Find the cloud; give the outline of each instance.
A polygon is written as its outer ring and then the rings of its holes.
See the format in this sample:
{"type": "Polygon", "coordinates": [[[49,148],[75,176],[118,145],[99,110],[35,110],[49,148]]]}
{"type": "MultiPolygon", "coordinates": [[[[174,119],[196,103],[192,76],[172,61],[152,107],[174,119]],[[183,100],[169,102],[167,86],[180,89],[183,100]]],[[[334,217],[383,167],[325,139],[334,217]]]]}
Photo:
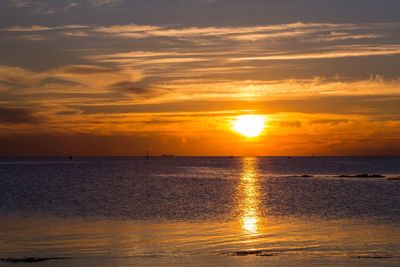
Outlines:
{"type": "Polygon", "coordinates": [[[258,113],[265,114],[293,113],[314,114],[329,114],[379,116],[383,114],[398,114],[400,110],[397,104],[400,99],[400,96],[389,96],[379,99],[378,95],[360,96],[317,96],[305,98],[283,99],[258,99],[248,100],[239,98],[233,99],[225,98],[203,99],[195,98],[178,101],[158,102],[154,101],[144,102],[143,101],[126,103],[126,102],[89,105],[71,103],[69,107],[82,110],[83,114],[140,114],[144,113],[167,114],[180,113],[211,112],[221,112],[234,111],[238,112],[251,111],[258,113]]]}
{"type": "MultiPolygon", "coordinates": [[[[208,61],[212,55],[226,55],[219,58],[220,64],[228,65],[229,63],[242,62],[282,60],[311,60],[400,55],[400,46],[396,40],[390,37],[400,28],[400,23],[341,24],[321,23],[305,23],[299,22],[288,24],[247,26],[211,27],[183,27],[179,28],[163,25],[141,25],[135,24],[100,26],[76,25],[64,25],[53,27],[36,25],[26,26],[11,26],[0,30],[16,34],[26,32],[40,32],[48,34],[55,34],[60,31],[67,37],[90,37],[95,39],[112,38],[112,40],[123,38],[133,42],[137,41],[153,43],[155,38],[175,48],[168,51],[163,51],[162,46],[152,46],[155,51],[136,51],[94,55],[88,57],[101,62],[106,62],[118,64],[168,64],[187,63],[203,61],[208,61]],[[145,56],[149,59],[142,60],[145,56]],[[136,61],[137,57],[142,62],[136,61]]],[[[36,35],[16,36],[21,39],[34,40],[42,40],[43,36],[36,35]]]]}
{"type": "Polygon", "coordinates": [[[15,33],[22,32],[40,32],[54,30],[80,30],[89,28],[89,26],[85,25],[71,24],[69,25],[63,25],[55,27],[52,27],[37,25],[18,26],[14,26],[0,29],[0,31],[7,32],[17,32],[15,33]]]}
{"type": "MultiPolygon", "coordinates": [[[[212,52],[203,51],[205,52],[190,52],[168,51],[130,51],[132,52],[109,54],[101,54],[87,57],[88,59],[97,61],[95,62],[111,63],[128,66],[130,65],[155,67],[157,65],[164,65],[168,66],[173,65],[182,65],[188,63],[192,63],[210,61],[212,57],[221,56],[226,53],[222,51],[212,52]]],[[[190,71],[190,70],[186,68],[186,71],[190,71]]]]}
{"type": "Polygon", "coordinates": [[[160,26],[144,25],[128,24],[130,25],[120,25],[110,26],[98,27],[94,29],[95,32],[111,34],[115,34],[117,35],[135,33],[141,32],[145,32],[162,29],[161,28],[160,26]]]}
{"type": "Polygon", "coordinates": [[[14,38],[17,39],[27,41],[41,41],[45,40],[44,36],[37,34],[28,34],[24,35],[19,35],[14,38]]]}
{"type": "Polygon", "coordinates": [[[41,0],[5,0],[10,6],[15,8],[27,10],[30,14],[37,15],[51,15],[63,13],[68,11],[72,9],[91,9],[96,8],[96,9],[113,6],[116,6],[123,3],[125,0],[83,0],[79,1],[59,0],[55,1],[41,0]]]}
{"type": "Polygon", "coordinates": [[[76,31],[74,32],[65,32],[64,35],[66,36],[81,37],[88,37],[89,35],[89,34],[83,31],[76,31]]]}
{"type": "Polygon", "coordinates": [[[270,25],[259,25],[248,27],[239,26],[233,27],[192,27],[174,28],[165,26],[137,25],[133,24],[129,25],[117,25],[101,27],[96,28],[94,31],[112,34],[123,37],[131,37],[127,34],[131,33],[142,32],[143,35],[138,38],[153,37],[170,37],[181,38],[204,37],[209,36],[231,38],[239,38],[244,35],[267,34],[272,37],[275,35],[279,36],[288,35],[286,36],[294,35],[298,32],[312,32],[325,31],[339,28],[353,28],[356,26],[349,24],[310,23],[304,23],[298,22],[297,23],[270,25]]]}
{"type": "MultiPolygon", "coordinates": [[[[7,89],[2,91],[5,106],[21,107],[34,106],[44,113],[49,121],[46,127],[50,130],[61,131],[64,126],[81,132],[96,131],[103,132],[114,122],[120,122],[120,129],[113,128],[108,131],[128,131],[127,117],[152,113],[174,115],[184,113],[197,114],[203,112],[218,113],[250,111],[274,114],[284,112],[299,112],[303,114],[324,114],[341,113],[377,116],[384,113],[388,116],[399,111],[395,106],[399,93],[399,78],[378,76],[367,78],[371,73],[366,67],[350,70],[363,75],[335,75],[342,70],[341,65],[330,68],[318,67],[317,71],[310,69],[313,64],[304,59],[322,60],[328,59],[393,56],[400,54],[400,47],[395,39],[384,39],[399,27],[394,24],[358,24],[293,23],[277,25],[214,27],[180,27],[164,25],[139,25],[135,24],[104,26],[75,25],[10,27],[11,31],[4,33],[23,42],[25,38],[45,35],[50,40],[58,40],[60,45],[59,52],[72,51],[76,57],[67,61],[76,63],[43,68],[39,71],[33,71],[28,68],[0,66],[0,80],[7,89]],[[126,34],[141,34],[141,37],[126,38],[126,34]],[[63,116],[63,125],[59,125],[57,116],[63,116]],[[326,69],[332,72],[327,75],[319,74],[326,69]],[[71,36],[85,36],[66,41],[71,36]],[[107,122],[99,118],[100,114],[106,116],[107,122]],[[125,119],[107,116],[121,116],[125,119]]],[[[277,126],[289,129],[308,126],[307,122],[300,119],[279,119],[277,126]]],[[[318,128],[318,121],[337,119],[317,118],[311,124],[318,128]]],[[[376,67],[372,73],[382,73],[376,67]]],[[[319,125],[332,126],[332,122],[319,125]]]]}
{"type": "Polygon", "coordinates": [[[8,0],[9,4],[16,7],[23,8],[27,8],[31,7],[36,4],[37,4],[37,1],[31,0],[8,0]]]}
{"type": "MultiPolygon", "coordinates": [[[[36,99],[36,95],[42,99],[64,104],[76,102],[76,97],[83,98],[87,101],[107,101],[107,99],[116,103],[123,103],[136,104],[144,99],[133,99],[128,95],[137,96],[146,96],[145,103],[150,104],[174,103],[178,101],[210,101],[224,99],[228,101],[235,101],[239,99],[256,103],[267,100],[296,99],[325,96],[358,96],[379,95],[383,97],[399,95],[400,80],[394,79],[386,79],[381,76],[373,76],[368,79],[346,81],[340,77],[329,78],[317,77],[310,79],[245,80],[237,77],[234,71],[231,79],[226,79],[227,75],[231,74],[229,68],[222,67],[206,68],[199,68],[198,72],[215,72],[226,77],[220,80],[212,78],[194,79],[193,76],[196,72],[196,66],[191,70],[183,70],[193,77],[188,79],[172,75],[175,70],[170,71],[172,61],[168,59],[163,67],[167,73],[162,78],[159,70],[157,78],[139,68],[123,67],[115,67],[100,65],[67,65],[42,71],[35,72],[15,67],[0,66],[0,83],[15,85],[23,88],[14,91],[8,88],[7,92],[15,97],[23,95],[32,99],[36,99]]],[[[238,69],[239,73],[247,69],[246,67],[238,69]]],[[[154,69],[157,63],[151,58],[154,69]]],[[[146,59],[149,54],[144,53],[146,59]]],[[[179,60],[179,65],[184,61],[179,60]]],[[[160,65],[161,60],[157,59],[160,65]]]]}
{"type": "Polygon", "coordinates": [[[208,37],[217,38],[229,39],[243,42],[248,41],[271,40],[281,38],[291,38],[308,37],[315,41],[327,41],[331,42],[336,41],[378,38],[383,38],[385,33],[399,27],[399,23],[384,23],[378,24],[374,23],[366,24],[344,24],[322,23],[307,23],[297,22],[295,23],[268,25],[242,26],[212,27],[188,27],[176,28],[167,26],[145,25],[141,25],[133,24],[96,27],[94,31],[101,33],[112,34],[118,37],[129,38],[150,38],[154,37],[177,38],[204,38],[208,37]]]}
{"type": "Polygon", "coordinates": [[[222,81],[198,80],[174,80],[159,84],[159,86],[167,90],[174,92],[174,96],[183,99],[191,99],[194,94],[197,99],[209,99],[218,98],[241,99],[253,100],[274,99],[292,99],[305,98],[313,96],[324,96],[357,95],[365,96],[366,95],[400,95],[399,89],[400,83],[396,80],[387,80],[380,78],[372,77],[368,79],[362,80],[344,81],[340,78],[332,79],[327,79],[323,77],[317,77],[312,79],[286,79],[265,81],[263,80],[227,80],[222,81]]]}
{"type": "Polygon", "coordinates": [[[44,26],[36,25],[33,25],[29,26],[15,26],[7,28],[0,29],[0,31],[17,32],[32,32],[47,31],[52,29],[52,28],[44,26]]]}
{"type": "Polygon", "coordinates": [[[124,1],[122,0],[89,0],[89,5],[93,6],[94,7],[100,7],[112,5],[116,5],[121,3],[124,1]]]}
{"type": "Polygon", "coordinates": [[[124,81],[138,81],[142,79],[142,74],[138,71],[127,69],[123,69],[102,67],[90,65],[70,65],[51,70],[48,74],[52,76],[51,77],[84,85],[91,87],[106,87],[119,82],[124,81]]]}
{"type": "Polygon", "coordinates": [[[82,103],[110,101],[115,102],[124,101],[128,95],[155,96],[162,93],[147,87],[137,89],[134,93],[133,84],[138,83],[142,78],[141,72],[130,69],[124,69],[112,68],[89,65],[67,65],[65,66],[37,72],[30,71],[21,68],[0,66],[0,87],[2,94],[2,105],[19,107],[28,105],[33,106],[41,106],[46,113],[54,114],[62,110],[65,105],[70,104],[77,101],[82,103]]]}
{"type": "Polygon", "coordinates": [[[327,42],[331,42],[349,40],[358,40],[367,39],[382,38],[386,36],[383,34],[375,33],[371,33],[357,34],[349,32],[339,32],[333,31],[326,34],[322,34],[320,38],[316,38],[316,41],[327,42]]]}
{"type": "Polygon", "coordinates": [[[313,120],[309,123],[312,124],[321,124],[338,125],[343,123],[347,123],[350,121],[347,119],[321,119],[317,120],[313,120]]]}
{"type": "Polygon", "coordinates": [[[46,1],[38,0],[8,0],[9,5],[16,8],[22,8],[30,11],[31,14],[48,15],[54,14],[58,9],[56,5],[54,5],[54,3],[50,4],[46,1]]]}
{"type": "Polygon", "coordinates": [[[142,25],[144,26],[136,25],[114,25],[116,26],[101,27],[96,29],[97,32],[110,33],[114,34],[121,37],[132,38],[162,37],[171,37],[178,38],[189,37],[212,36],[218,36],[225,35],[229,34],[233,32],[237,33],[238,32],[254,31],[254,28],[251,30],[247,28],[236,28],[202,27],[178,28],[171,28],[158,26],[142,25]],[[132,33],[137,33],[140,32],[140,35],[132,35],[132,33]]]}
{"type": "Polygon", "coordinates": [[[37,85],[46,78],[46,77],[47,76],[42,73],[37,73],[26,70],[22,68],[5,66],[0,66],[0,81],[2,82],[19,85],[28,86],[32,86],[37,85]]]}
{"type": "Polygon", "coordinates": [[[54,28],[57,29],[69,29],[71,30],[76,29],[80,30],[78,29],[87,29],[91,27],[87,25],[73,24],[66,24],[68,25],[64,25],[57,27],[54,28]]]}
{"type": "Polygon", "coordinates": [[[38,123],[43,121],[43,118],[37,116],[33,110],[22,108],[13,108],[1,107],[0,110],[0,124],[27,124],[38,123]]]}
{"type": "Polygon", "coordinates": [[[307,36],[309,32],[305,31],[289,31],[291,32],[286,32],[268,33],[264,33],[244,34],[240,34],[236,35],[228,36],[228,38],[233,40],[242,42],[249,41],[271,40],[273,40],[287,38],[292,38],[296,37],[307,36]]]}
{"type": "MultiPolygon", "coordinates": [[[[92,53],[85,58],[100,63],[114,64],[121,67],[141,68],[148,75],[156,75],[161,79],[170,79],[174,77],[202,78],[210,81],[211,77],[218,76],[228,80],[240,76],[242,80],[262,76],[262,70],[272,76],[290,76],[297,77],[301,75],[306,76],[306,69],[315,66],[314,61],[320,61],[328,59],[337,64],[338,59],[390,57],[400,55],[400,46],[397,39],[393,37],[400,28],[400,23],[362,23],[358,24],[308,23],[297,22],[286,24],[246,26],[206,27],[180,27],[164,25],[142,25],[132,24],[95,27],[85,30],[90,34],[96,33],[92,37],[126,44],[123,49],[107,49],[111,52],[106,53],[101,50],[97,53],[92,53]],[[137,51],[133,51],[128,45],[137,46],[137,51]]],[[[331,76],[345,71],[350,72],[349,67],[345,66],[334,70],[330,68],[309,69],[309,73],[331,72],[331,76]]],[[[352,71],[362,72],[366,76],[373,67],[369,65],[369,69],[362,68],[352,71]]],[[[379,73],[379,69],[374,72],[379,73]]]]}
{"type": "Polygon", "coordinates": [[[123,92],[128,94],[139,95],[144,95],[148,98],[150,94],[157,94],[157,95],[161,94],[160,90],[155,88],[150,85],[146,84],[142,82],[122,81],[123,82],[118,82],[109,86],[109,88],[116,91],[117,92],[123,92]]]}
{"type": "Polygon", "coordinates": [[[90,87],[97,87],[104,88],[115,83],[123,81],[138,81],[142,79],[142,74],[138,71],[127,69],[110,68],[90,65],[68,65],[62,67],[56,68],[41,72],[34,72],[16,67],[0,66],[0,81],[7,83],[28,86],[38,86],[47,79],[56,79],[83,85],[90,87]]]}
{"type": "Polygon", "coordinates": [[[282,128],[298,128],[302,127],[302,123],[299,121],[271,121],[273,122],[268,122],[268,125],[277,125],[282,128]]]}
{"type": "Polygon", "coordinates": [[[332,59],[337,58],[356,57],[379,56],[383,56],[396,55],[400,54],[400,45],[350,45],[346,46],[344,45],[342,46],[334,47],[330,52],[329,50],[323,51],[316,51],[312,53],[307,53],[285,54],[275,54],[246,57],[233,58],[232,61],[245,61],[286,60],[293,60],[316,59],[332,59]]]}

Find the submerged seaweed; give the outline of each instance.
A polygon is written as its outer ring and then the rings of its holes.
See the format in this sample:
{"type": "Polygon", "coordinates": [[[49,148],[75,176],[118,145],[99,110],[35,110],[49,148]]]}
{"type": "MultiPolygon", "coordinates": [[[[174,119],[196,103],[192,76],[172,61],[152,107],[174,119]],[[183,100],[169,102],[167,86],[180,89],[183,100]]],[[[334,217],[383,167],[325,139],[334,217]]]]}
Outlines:
{"type": "Polygon", "coordinates": [[[54,260],[69,259],[65,257],[55,257],[49,258],[31,257],[27,257],[25,258],[12,258],[0,259],[0,261],[12,263],[31,263],[42,262],[50,260],[54,260]]]}
{"type": "Polygon", "coordinates": [[[368,175],[370,174],[362,174],[358,175],[340,175],[337,177],[344,178],[385,178],[385,176],[384,175],[376,174],[368,175]]]}
{"type": "Polygon", "coordinates": [[[251,255],[260,256],[276,256],[282,253],[278,251],[264,250],[246,250],[244,251],[238,251],[230,252],[226,253],[226,255],[231,256],[247,256],[251,255]]]}

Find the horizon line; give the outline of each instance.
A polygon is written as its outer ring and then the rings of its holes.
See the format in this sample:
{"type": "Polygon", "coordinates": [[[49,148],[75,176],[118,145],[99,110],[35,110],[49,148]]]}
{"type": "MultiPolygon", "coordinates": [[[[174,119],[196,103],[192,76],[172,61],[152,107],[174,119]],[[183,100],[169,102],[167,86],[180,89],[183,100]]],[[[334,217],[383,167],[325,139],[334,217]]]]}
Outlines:
{"type": "MultiPolygon", "coordinates": [[[[314,155],[253,155],[186,155],[158,154],[156,155],[149,155],[148,159],[149,158],[163,158],[196,157],[200,157],[239,158],[400,158],[400,155],[320,155],[322,156],[314,155]]],[[[24,157],[38,157],[45,158],[43,157],[66,158],[70,158],[71,156],[74,158],[106,158],[104,157],[113,158],[147,158],[147,155],[77,155],[71,154],[73,155],[0,155],[0,158],[15,157],[21,158],[24,157]]]]}

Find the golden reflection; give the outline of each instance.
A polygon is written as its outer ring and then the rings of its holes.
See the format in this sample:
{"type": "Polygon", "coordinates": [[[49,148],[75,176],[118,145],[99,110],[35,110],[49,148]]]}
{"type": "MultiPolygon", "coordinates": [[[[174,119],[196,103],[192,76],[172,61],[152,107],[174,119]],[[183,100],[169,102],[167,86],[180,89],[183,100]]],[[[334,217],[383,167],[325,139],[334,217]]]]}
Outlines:
{"type": "Polygon", "coordinates": [[[242,228],[246,234],[250,234],[254,235],[260,233],[258,232],[259,218],[259,199],[260,195],[259,190],[258,176],[257,163],[257,158],[244,158],[242,163],[243,167],[242,172],[240,183],[239,192],[240,214],[241,218],[242,228]]]}

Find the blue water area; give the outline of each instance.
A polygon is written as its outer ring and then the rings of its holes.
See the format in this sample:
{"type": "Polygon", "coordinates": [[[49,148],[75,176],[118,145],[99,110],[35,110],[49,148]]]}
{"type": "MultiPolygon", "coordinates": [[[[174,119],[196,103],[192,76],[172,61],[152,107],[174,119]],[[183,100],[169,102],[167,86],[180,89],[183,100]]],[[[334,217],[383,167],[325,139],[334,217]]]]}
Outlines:
{"type": "Polygon", "coordinates": [[[365,266],[396,266],[400,259],[400,158],[299,158],[275,157],[245,158],[216,157],[80,158],[0,158],[0,266],[28,262],[45,266],[129,266],[133,265],[168,266],[255,266],[275,265],[282,266],[300,265],[365,266]]]}
{"type": "Polygon", "coordinates": [[[203,157],[158,157],[149,158],[127,158],[38,158],[0,158],[0,214],[7,215],[14,214],[37,215],[122,217],[136,219],[154,219],[197,220],[210,219],[229,220],[238,215],[239,210],[235,208],[240,200],[238,196],[241,181],[246,172],[246,160],[252,162],[251,171],[257,180],[259,213],[280,216],[298,216],[302,217],[315,216],[326,218],[378,217],[387,220],[400,221],[400,183],[395,178],[400,176],[400,158],[295,158],[277,157],[255,158],[203,157]],[[379,174],[388,177],[382,178],[349,176],[361,174],[379,174]],[[350,177],[339,177],[342,174],[350,177]]]}

